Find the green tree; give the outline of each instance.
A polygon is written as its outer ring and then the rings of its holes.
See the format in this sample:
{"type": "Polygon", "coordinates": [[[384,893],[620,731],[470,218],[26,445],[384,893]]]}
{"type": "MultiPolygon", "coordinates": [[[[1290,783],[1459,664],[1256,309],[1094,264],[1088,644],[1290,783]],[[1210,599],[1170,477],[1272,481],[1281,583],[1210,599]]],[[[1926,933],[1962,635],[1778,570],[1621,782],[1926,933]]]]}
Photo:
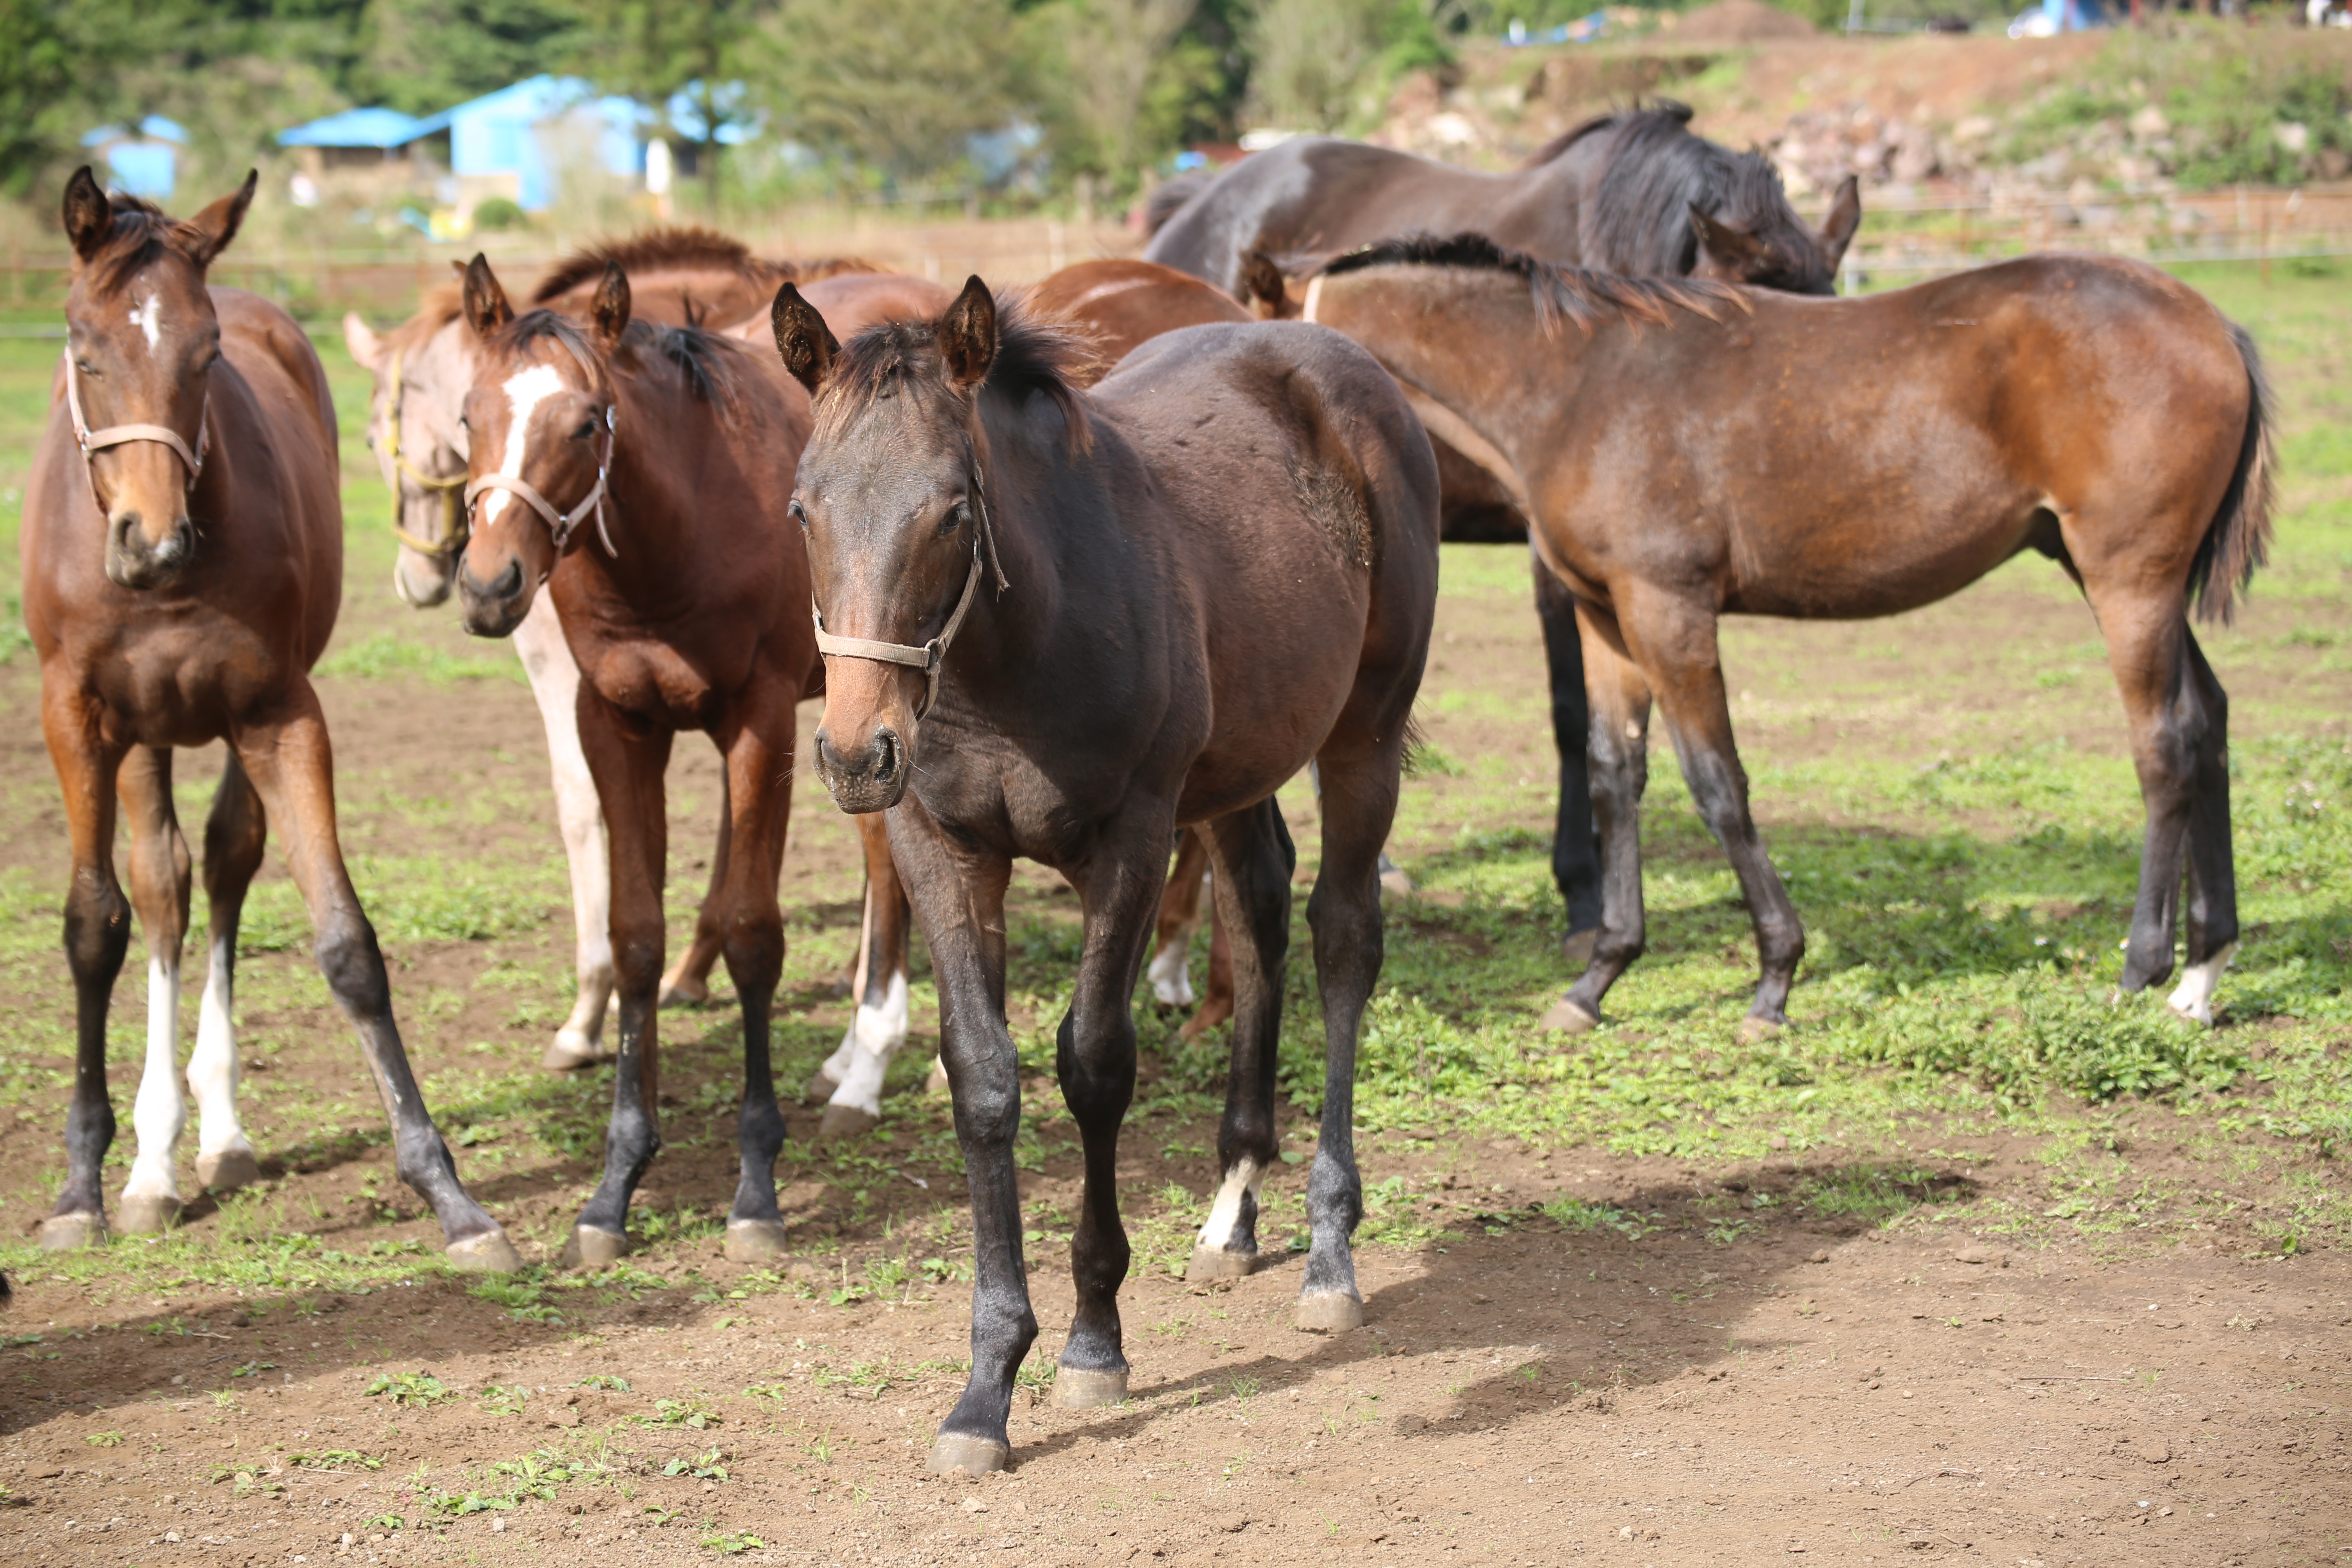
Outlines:
{"type": "Polygon", "coordinates": [[[558,65],[580,46],[581,18],[577,8],[560,0],[370,0],[357,32],[357,59],[345,86],[354,102],[383,104],[414,114],[430,113],[507,86],[558,65]]]}
{"type": "Polygon", "coordinates": [[[1179,37],[1199,8],[1200,0],[1056,0],[1031,13],[1029,24],[1045,68],[1059,90],[1053,93],[1066,161],[1126,183],[1173,138],[1189,100],[1210,76],[1198,46],[1178,47],[1179,37]]]}
{"type": "Polygon", "coordinates": [[[70,142],[60,111],[78,98],[79,65],[61,18],[68,6],[59,0],[0,0],[0,190],[13,195],[24,195],[37,175],[70,142]]]}
{"type": "Polygon", "coordinates": [[[773,107],[781,132],[818,152],[908,181],[929,179],[964,162],[971,135],[1000,128],[1030,104],[1015,17],[1008,0],[967,0],[945,6],[933,0],[794,0],[767,36],[769,54],[754,77],[773,107]]]}
{"type": "Polygon", "coordinates": [[[576,56],[581,70],[609,91],[634,97],[652,107],[669,132],[694,145],[708,204],[716,208],[720,138],[730,129],[749,123],[753,99],[733,87],[752,74],[761,22],[776,9],[773,0],[584,0],[576,56]],[[668,104],[680,93],[692,103],[684,123],[669,120],[668,104]]]}

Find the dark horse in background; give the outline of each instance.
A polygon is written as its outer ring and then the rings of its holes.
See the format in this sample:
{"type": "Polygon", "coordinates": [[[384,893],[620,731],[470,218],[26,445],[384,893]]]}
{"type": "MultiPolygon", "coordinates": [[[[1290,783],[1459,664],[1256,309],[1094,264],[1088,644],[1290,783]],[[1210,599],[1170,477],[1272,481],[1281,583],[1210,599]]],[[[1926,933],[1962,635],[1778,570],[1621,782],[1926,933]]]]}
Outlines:
{"type": "MultiPolygon", "coordinates": [[[[1843,183],[1819,231],[1794,212],[1769,162],[1758,153],[1738,153],[1690,132],[1688,107],[1660,100],[1651,106],[1596,118],[1553,140],[1512,174],[1484,174],[1391,150],[1329,138],[1297,138],[1247,159],[1201,188],[1155,231],[1143,255],[1247,297],[1260,281],[1251,256],[1331,256],[1412,232],[1474,233],[1545,262],[1630,275],[1692,276],[1802,294],[1827,295],[1862,215],[1856,181],[1843,183]]],[[[1552,869],[1570,914],[1564,952],[1571,965],[1585,962],[1600,925],[1601,899],[1585,749],[1588,711],[1571,595],[1553,576],[1537,570],[1534,585],[1547,647],[1560,778],[1552,869]]],[[[1444,486],[1447,538],[1524,538],[1528,524],[1502,487],[1433,431],[1444,486]]]]}
{"type": "Polygon", "coordinates": [[[173,1148],[185,1122],[175,1061],[180,962],[189,908],[192,866],[173,805],[173,750],[226,740],[227,756],[205,836],[205,883],[211,912],[210,966],[188,1078],[203,1112],[196,1174],[206,1186],[234,1188],[263,1173],[236,1119],[232,980],[241,907],[273,822],[315,930],[318,965],[359,1039],[393,1127],[396,1173],[434,1208],[457,1267],[511,1270],[520,1260],[497,1222],[466,1192],[425,1107],[395,1024],[383,958],[339,853],[330,736],[308,672],[329,641],[340,607],[343,542],[334,415],[321,363],[300,328],[276,305],[238,290],[206,287],[206,269],[239,228],[256,180],[183,223],[132,197],[108,197],[83,167],[67,183],[62,223],[75,253],[66,306],[69,342],[23,511],[25,621],[42,669],[42,725],[66,803],[74,872],[66,905],[66,950],[77,993],[78,1066],[66,1133],[67,1177],[40,1239],[53,1248],[107,1239],[100,1166],[115,1131],[105,1065],[107,1014],[136,909],[150,955],[148,1055],[133,1115],[139,1144],[121,1208],[128,1230],[163,1230],[180,1211],[173,1148]],[[118,805],[129,818],[131,899],[127,905],[113,868],[118,805]]]}

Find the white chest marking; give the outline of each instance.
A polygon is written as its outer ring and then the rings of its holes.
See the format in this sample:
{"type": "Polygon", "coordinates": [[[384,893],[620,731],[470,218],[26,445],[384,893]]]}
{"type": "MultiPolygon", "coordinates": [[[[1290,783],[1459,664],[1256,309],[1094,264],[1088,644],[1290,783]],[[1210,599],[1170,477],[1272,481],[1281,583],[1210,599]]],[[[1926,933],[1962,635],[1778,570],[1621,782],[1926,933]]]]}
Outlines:
{"type": "MultiPolygon", "coordinates": [[[[562,374],[555,366],[541,364],[519,373],[508,380],[503,387],[509,403],[510,422],[499,471],[511,477],[521,478],[530,423],[540,402],[564,388],[562,374]]],[[[509,491],[493,489],[482,492],[481,520],[485,525],[496,519],[512,496],[509,491]]]]}
{"type": "Polygon", "coordinates": [[[128,320],[131,324],[140,328],[151,351],[154,351],[160,343],[160,300],[158,295],[151,291],[142,300],[138,309],[129,313],[128,320]]]}

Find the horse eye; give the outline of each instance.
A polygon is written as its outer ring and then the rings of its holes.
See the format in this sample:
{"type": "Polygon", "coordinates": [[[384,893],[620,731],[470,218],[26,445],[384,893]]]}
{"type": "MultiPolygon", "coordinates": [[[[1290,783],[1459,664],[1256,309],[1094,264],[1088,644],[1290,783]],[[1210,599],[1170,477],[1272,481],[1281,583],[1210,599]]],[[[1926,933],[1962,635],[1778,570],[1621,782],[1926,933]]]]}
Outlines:
{"type": "Polygon", "coordinates": [[[75,362],[78,372],[84,376],[92,377],[100,377],[102,374],[88,362],[78,357],[75,362]]]}
{"type": "Polygon", "coordinates": [[[588,440],[593,438],[597,426],[597,422],[593,416],[583,420],[582,424],[573,433],[572,438],[576,440],[588,440]]]}
{"type": "Polygon", "coordinates": [[[970,521],[970,510],[967,502],[959,500],[950,508],[942,520],[940,530],[940,536],[950,535],[970,521]]]}
{"type": "Polygon", "coordinates": [[[802,504],[796,497],[788,504],[788,515],[805,532],[809,527],[809,521],[802,504]]]}

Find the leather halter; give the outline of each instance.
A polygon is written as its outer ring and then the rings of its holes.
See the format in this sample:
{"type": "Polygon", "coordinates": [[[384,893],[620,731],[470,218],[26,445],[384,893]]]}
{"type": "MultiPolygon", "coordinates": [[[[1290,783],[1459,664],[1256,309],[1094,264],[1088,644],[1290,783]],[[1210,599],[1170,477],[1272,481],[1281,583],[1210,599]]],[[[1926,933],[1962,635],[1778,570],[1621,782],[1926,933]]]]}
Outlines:
{"type": "Polygon", "coordinates": [[[383,452],[395,471],[392,486],[392,530],[400,544],[431,558],[453,554],[462,551],[468,538],[466,510],[457,493],[467,482],[465,475],[441,479],[421,473],[404,455],[402,445],[401,401],[403,394],[400,351],[394,350],[390,360],[385,397],[387,430],[383,452]],[[404,476],[428,490],[443,494],[446,532],[440,541],[428,541],[408,531],[402,521],[398,477],[404,476]]]}
{"type": "Polygon", "coordinates": [[[69,347],[63,355],[69,414],[77,441],[87,467],[93,453],[99,449],[146,440],[167,446],[182,459],[188,471],[186,489],[192,490],[202,472],[209,444],[209,379],[199,415],[199,432],[193,450],[179,434],[168,426],[146,423],[130,423],[92,430],[89,426],[79,399],[78,373],[69,347]]]}
{"type": "Polygon", "coordinates": [[[971,562],[961,595],[940,636],[919,646],[835,636],[825,629],[820,609],[811,601],[817,647],[822,656],[862,658],[921,669],[928,675],[926,692],[913,717],[919,722],[934,704],[944,658],[974,599],[982,575],[983,550],[992,564],[998,593],[1008,586],[993,539],[984,493],[984,477],[975,463],[972,471],[979,525],[973,542],[971,562]]]}

